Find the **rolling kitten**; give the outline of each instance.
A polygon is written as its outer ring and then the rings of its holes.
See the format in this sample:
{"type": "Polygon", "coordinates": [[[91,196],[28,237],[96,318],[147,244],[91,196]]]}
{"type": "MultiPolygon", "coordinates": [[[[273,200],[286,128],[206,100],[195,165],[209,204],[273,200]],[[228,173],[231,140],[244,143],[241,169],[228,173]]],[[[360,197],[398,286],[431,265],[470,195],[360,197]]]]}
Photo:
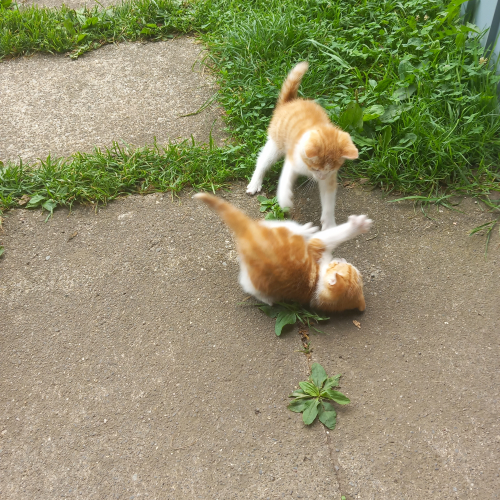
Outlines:
{"type": "Polygon", "coordinates": [[[247,188],[247,193],[254,194],[260,191],[266,171],[281,158],[286,157],[278,185],[277,194],[278,201],[281,207],[292,207],[292,189],[297,176],[305,175],[318,181],[322,207],[321,221],[323,230],[335,226],[335,203],[337,184],[337,172],[346,159],[358,159],[358,151],[351,139],[350,135],[332,124],[325,110],[313,101],[297,98],[297,91],[303,76],[308,68],[308,62],[302,62],[293,68],[284,82],[269,126],[267,142],[258,157],[255,171],[247,188]]]}
{"type": "Polygon", "coordinates": [[[365,308],[362,280],[359,271],[343,259],[331,259],[331,253],[337,245],[369,230],[372,221],[364,215],[350,216],[348,222],[333,228],[320,232],[310,223],[302,226],[292,221],[254,221],[232,205],[214,196],[204,193],[198,193],[194,197],[202,201],[219,215],[235,235],[240,264],[240,284],[245,291],[263,302],[270,304],[277,301],[287,300],[296,301],[324,311],[340,311],[357,308],[362,312],[365,308]]]}

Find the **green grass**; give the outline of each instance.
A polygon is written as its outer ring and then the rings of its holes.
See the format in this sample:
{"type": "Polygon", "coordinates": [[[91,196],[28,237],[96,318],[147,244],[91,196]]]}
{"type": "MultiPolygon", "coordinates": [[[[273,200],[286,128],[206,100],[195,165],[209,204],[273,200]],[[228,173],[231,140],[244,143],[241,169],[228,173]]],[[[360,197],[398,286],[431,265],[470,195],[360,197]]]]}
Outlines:
{"type": "Polygon", "coordinates": [[[253,2],[242,12],[235,13],[231,29],[221,37],[205,36],[216,64],[220,67],[221,101],[229,113],[229,121],[239,138],[247,143],[263,144],[266,129],[283,77],[295,62],[305,59],[311,63],[300,91],[307,97],[315,98],[328,109],[333,119],[351,132],[360,150],[360,160],[347,166],[346,170],[352,175],[367,177],[376,184],[405,193],[434,193],[447,186],[471,192],[498,188],[500,149],[500,118],[496,105],[496,85],[498,78],[485,64],[481,64],[482,49],[477,40],[465,38],[472,28],[458,26],[453,9],[448,21],[441,13],[448,14],[441,2],[428,1],[390,2],[353,2],[301,1],[290,3],[276,0],[271,2],[253,2]]]}
{"type": "Polygon", "coordinates": [[[78,153],[69,159],[53,160],[49,157],[35,169],[30,169],[21,164],[0,168],[0,207],[11,208],[17,206],[21,197],[27,195],[32,197],[28,206],[42,206],[50,201],[47,210],[51,211],[57,206],[70,206],[76,202],[104,204],[111,199],[130,193],[146,194],[155,191],[178,191],[188,184],[198,189],[214,190],[233,177],[237,171],[236,160],[239,156],[240,146],[225,149],[190,145],[185,142],[178,145],[172,144],[163,148],[156,146],[132,149],[115,144],[112,149],[96,150],[92,154],[78,153]]]}
{"type": "MultiPolygon", "coordinates": [[[[459,2],[412,0],[405,2],[365,0],[254,0],[246,2],[227,0],[200,0],[189,3],[161,0],[141,0],[106,9],[80,9],[0,8],[0,59],[39,51],[68,53],[75,57],[106,43],[141,39],[160,40],[178,33],[197,32],[210,49],[209,60],[217,77],[219,88],[218,99],[226,111],[227,121],[236,145],[223,148],[192,146],[186,143],[164,149],[153,147],[130,151],[116,147],[109,151],[80,154],[66,160],[46,159],[37,170],[29,166],[0,165],[0,211],[15,206],[22,195],[40,195],[53,206],[92,201],[104,203],[121,194],[154,190],[177,190],[188,184],[196,188],[215,188],[232,179],[245,178],[251,174],[258,151],[265,141],[266,130],[282,81],[292,66],[302,59],[311,63],[300,90],[304,96],[316,99],[340,125],[349,130],[360,150],[360,160],[348,163],[342,170],[344,176],[365,177],[385,190],[437,200],[456,191],[480,196],[500,188],[500,118],[497,107],[496,86],[499,79],[485,58],[474,25],[462,26],[458,18],[459,2]]],[[[278,165],[267,186],[274,186],[278,165]]]]}
{"type": "Polygon", "coordinates": [[[40,8],[36,6],[18,9],[13,3],[9,9],[0,9],[0,58],[14,57],[35,52],[70,53],[71,57],[77,57],[104,44],[143,39],[158,40],[171,37],[173,33],[187,33],[196,23],[193,9],[182,7],[179,2],[173,2],[169,0],[136,0],[127,2],[105,9],[96,6],[92,8],[70,9],[64,6],[59,9],[40,8]]]}

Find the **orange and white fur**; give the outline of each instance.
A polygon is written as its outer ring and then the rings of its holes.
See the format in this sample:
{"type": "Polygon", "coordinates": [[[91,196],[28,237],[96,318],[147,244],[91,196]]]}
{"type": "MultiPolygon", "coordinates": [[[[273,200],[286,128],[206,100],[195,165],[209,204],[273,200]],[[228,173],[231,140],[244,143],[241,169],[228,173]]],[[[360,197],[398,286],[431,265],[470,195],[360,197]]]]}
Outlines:
{"type": "Polygon", "coordinates": [[[318,181],[322,207],[321,221],[323,230],[335,226],[335,204],[337,184],[337,172],[346,159],[358,159],[358,151],[351,139],[350,135],[332,124],[325,110],[314,101],[297,98],[297,91],[303,76],[308,68],[308,62],[300,62],[289,74],[282,86],[275,110],[269,126],[267,142],[258,157],[255,171],[247,188],[247,193],[254,194],[261,191],[265,173],[278,160],[285,157],[283,169],[278,183],[277,196],[279,205],[283,208],[293,206],[292,197],[293,184],[300,174],[318,181]]]}
{"type": "Polygon", "coordinates": [[[204,193],[199,193],[194,196],[206,204],[219,215],[235,235],[240,265],[240,273],[239,282],[245,291],[265,303],[272,304],[277,301],[287,300],[296,301],[324,311],[340,311],[357,308],[362,312],[365,308],[362,279],[358,270],[343,259],[332,259],[331,253],[336,246],[360,234],[369,231],[372,221],[364,215],[349,217],[348,222],[320,232],[310,223],[301,225],[293,221],[254,221],[232,205],[214,196],[204,193]]]}

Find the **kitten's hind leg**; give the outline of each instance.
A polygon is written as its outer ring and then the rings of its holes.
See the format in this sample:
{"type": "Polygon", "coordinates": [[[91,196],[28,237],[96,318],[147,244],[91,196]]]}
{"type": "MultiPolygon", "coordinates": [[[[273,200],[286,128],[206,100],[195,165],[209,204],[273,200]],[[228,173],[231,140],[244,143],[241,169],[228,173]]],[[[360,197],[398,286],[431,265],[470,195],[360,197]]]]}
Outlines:
{"type": "Polygon", "coordinates": [[[282,152],[278,148],[274,140],[270,138],[268,138],[267,142],[259,154],[257,161],[255,170],[246,192],[253,195],[261,191],[264,177],[267,170],[283,156],[282,152]]]}
{"type": "Polygon", "coordinates": [[[251,280],[246,266],[244,262],[240,260],[240,267],[239,282],[244,291],[252,295],[259,300],[264,303],[273,306],[273,300],[269,297],[263,294],[255,288],[251,280]]]}
{"type": "Polygon", "coordinates": [[[293,206],[292,195],[293,197],[293,185],[298,175],[295,171],[291,162],[287,158],[284,163],[283,169],[278,183],[277,193],[277,197],[279,205],[283,208],[292,208],[293,206]]]}
{"type": "Polygon", "coordinates": [[[337,246],[344,242],[349,240],[360,234],[367,232],[370,228],[372,224],[372,220],[368,219],[366,215],[360,215],[358,216],[352,215],[348,217],[348,222],[320,232],[314,235],[314,239],[320,239],[325,245],[328,251],[332,251],[337,246]]]}

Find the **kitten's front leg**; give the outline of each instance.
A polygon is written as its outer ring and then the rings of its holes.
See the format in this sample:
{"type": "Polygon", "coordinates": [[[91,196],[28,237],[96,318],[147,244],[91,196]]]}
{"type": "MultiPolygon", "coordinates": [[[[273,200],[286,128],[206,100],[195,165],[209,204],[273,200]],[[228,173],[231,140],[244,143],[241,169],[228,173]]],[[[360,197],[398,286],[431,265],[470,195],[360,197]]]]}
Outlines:
{"type": "Polygon", "coordinates": [[[368,232],[371,226],[373,221],[369,219],[366,215],[351,215],[346,223],[340,225],[317,233],[314,237],[320,239],[325,245],[330,252],[332,250],[337,246],[342,243],[351,239],[360,234],[368,232]]]}
{"type": "Polygon", "coordinates": [[[322,231],[336,226],[335,217],[335,209],[337,185],[337,171],[332,171],[326,179],[318,181],[321,201],[322,209],[321,221],[322,227],[322,231]]]}
{"type": "Polygon", "coordinates": [[[255,170],[246,192],[253,195],[261,191],[264,177],[267,170],[275,163],[279,160],[282,155],[275,142],[269,137],[266,144],[259,154],[255,170]]]}
{"type": "Polygon", "coordinates": [[[293,193],[292,189],[297,176],[292,163],[287,158],[284,163],[283,169],[279,181],[277,191],[277,196],[278,202],[281,208],[293,208],[293,203],[292,199],[293,193]]]}

